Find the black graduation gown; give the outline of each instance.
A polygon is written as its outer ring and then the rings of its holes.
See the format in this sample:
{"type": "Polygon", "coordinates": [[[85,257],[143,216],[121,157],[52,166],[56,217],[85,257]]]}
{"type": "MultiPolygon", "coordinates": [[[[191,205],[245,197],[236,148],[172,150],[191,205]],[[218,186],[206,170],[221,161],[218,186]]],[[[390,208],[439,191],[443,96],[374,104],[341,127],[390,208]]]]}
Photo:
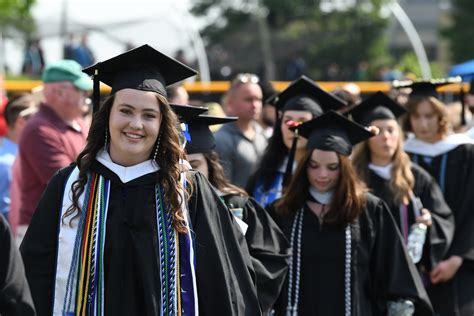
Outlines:
{"type": "Polygon", "coordinates": [[[434,177],[441,187],[444,187],[444,198],[454,214],[456,227],[452,244],[447,256],[456,255],[463,258],[463,263],[453,279],[430,290],[435,310],[440,315],[474,315],[474,196],[473,192],[474,184],[474,145],[468,144],[462,144],[446,153],[433,157],[431,163],[426,162],[421,155],[408,153],[412,159],[434,177]],[[444,175],[441,175],[441,168],[444,154],[446,156],[446,169],[444,175]]]}
{"type": "Polygon", "coordinates": [[[12,237],[9,225],[4,217],[0,213],[0,315],[11,316],[25,316],[36,315],[29,287],[25,275],[23,263],[15,241],[12,237]]]}
{"type": "MultiPolygon", "coordinates": [[[[111,181],[105,248],[105,314],[110,315],[160,315],[160,270],[157,235],[154,187],[156,179],[155,173],[145,175],[124,184],[114,173],[95,160],[92,169],[111,181]]],[[[203,176],[195,172],[189,173],[193,186],[193,194],[189,202],[189,207],[196,248],[196,278],[198,291],[199,311],[200,315],[260,315],[259,306],[253,282],[245,263],[244,255],[238,241],[238,229],[231,214],[203,176]]],[[[38,206],[21,247],[27,276],[39,315],[50,315],[52,308],[58,234],[59,211],[65,183],[72,169],[71,166],[58,172],[51,180],[38,206]]]]}
{"type": "MultiPolygon", "coordinates": [[[[351,263],[351,315],[358,316],[385,315],[387,301],[403,298],[412,300],[415,304],[415,315],[432,315],[431,305],[415,267],[408,257],[400,235],[385,203],[371,194],[367,194],[367,203],[364,211],[356,220],[351,229],[352,238],[351,263]]],[[[301,248],[301,271],[300,296],[298,308],[298,315],[324,316],[329,315],[344,315],[345,284],[344,280],[345,262],[345,229],[327,225],[320,226],[320,220],[305,204],[301,248]]],[[[289,239],[295,214],[287,216],[276,215],[277,222],[282,228],[285,234],[289,239]]],[[[285,316],[288,286],[286,283],[276,306],[276,315],[285,316]]],[[[275,210],[270,207],[269,211],[275,215],[275,210]]]]}
{"type": "Polygon", "coordinates": [[[262,310],[264,314],[270,311],[278,297],[285,279],[291,254],[289,244],[283,233],[278,226],[265,210],[252,198],[235,194],[223,194],[222,197],[230,210],[234,212],[242,212],[242,219],[248,226],[245,237],[251,257],[252,265],[256,275],[257,293],[262,310]]]}
{"type": "MultiPolygon", "coordinates": [[[[444,260],[452,241],[454,233],[454,218],[452,213],[445,201],[443,195],[434,179],[425,170],[413,163],[411,169],[415,179],[415,185],[413,189],[413,194],[421,200],[424,208],[428,209],[431,213],[433,225],[428,228],[427,237],[424,246],[423,255],[417,266],[420,272],[424,271],[428,272],[442,260],[444,260]]],[[[374,194],[385,201],[400,230],[403,230],[399,209],[399,204],[394,199],[394,195],[390,189],[389,180],[384,179],[369,169],[369,180],[367,184],[373,194],[374,194]]],[[[415,222],[415,214],[411,200],[408,206],[408,223],[410,227],[415,222]]],[[[425,285],[429,285],[429,277],[422,274],[425,285]]]]}

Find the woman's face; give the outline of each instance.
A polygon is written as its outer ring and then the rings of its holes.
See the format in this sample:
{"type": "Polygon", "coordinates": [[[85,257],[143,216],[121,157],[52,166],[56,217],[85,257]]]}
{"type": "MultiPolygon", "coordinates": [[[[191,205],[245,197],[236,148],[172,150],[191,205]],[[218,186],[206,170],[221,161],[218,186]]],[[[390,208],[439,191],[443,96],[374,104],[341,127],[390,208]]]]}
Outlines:
{"type": "Polygon", "coordinates": [[[154,148],[159,133],[161,122],[161,114],[158,100],[154,92],[150,92],[131,89],[124,89],[117,92],[111,110],[109,120],[110,142],[110,153],[111,157],[114,162],[124,166],[136,165],[149,159],[154,148]]]}
{"type": "MultiPolygon", "coordinates": [[[[301,111],[289,110],[284,112],[282,117],[281,124],[281,129],[284,143],[288,150],[291,148],[294,136],[294,132],[293,132],[288,128],[292,125],[287,124],[291,121],[298,123],[302,123],[311,120],[313,117],[312,113],[308,111],[301,111]]],[[[297,150],[305,147],[307,142],[306,138],[300,137],[297,143],[297,150]]]]}
{"type": "Polygon", "coordinates": [[[340,163],[339,158],[336,152],[319,150],[320,149],[314,149],[312,153],[309,161],[307,167],[307,175],[310,185],[319,191],[322,192],[332,191],[335,187],[337,185],[340,174],[340,163]]]}
{"type": "Polygon", "coordinates": [[[187,154],[186,156],[188,161],[193,169],[200,172],[207,178],[208,178],[208,165],[203,153],[196,153],[194,154],[187,154]]]}
{"type": "Polygon", "coordinates": [[[379,119],[371,122],[370,125],[375,126],[379,129],[379,133],[377,136],[371,137],[368,141],[369,146],[371,154],[371,159],[373,163],[380,162],[390,162],[393,156],[398,148],[400,140],[400,130],[397,121],[392,119],[379,119]]]}
{"type": "Polygon", "coordinates": [[[435,142],[440,139],[439,130],[440,129],[439,122],[439,117],[435,110],[433,105],[427,100],[422,100],[416,107],[415,111],[409,117],[411,127],[417,138],[421,140],[430,143],[435,142]]]}

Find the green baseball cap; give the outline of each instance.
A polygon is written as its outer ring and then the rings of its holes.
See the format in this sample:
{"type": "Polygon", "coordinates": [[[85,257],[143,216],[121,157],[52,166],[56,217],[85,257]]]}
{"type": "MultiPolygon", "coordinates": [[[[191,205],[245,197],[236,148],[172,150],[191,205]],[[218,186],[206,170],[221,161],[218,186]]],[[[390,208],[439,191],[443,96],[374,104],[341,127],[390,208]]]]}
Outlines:
{"type": "Polygon", "coordinates": [[[87,91],[92,90],[93,86],[92,80],[89,77],[89,76],[82,72],[82,68],[80,64],[73,60],[69,60],[65,59],[67,60],[62,60],[48,64],[45,68],[42,75],[42,81],[46,83],[65,81],[71,82],[76,88],[80,90],[87,91]]]}

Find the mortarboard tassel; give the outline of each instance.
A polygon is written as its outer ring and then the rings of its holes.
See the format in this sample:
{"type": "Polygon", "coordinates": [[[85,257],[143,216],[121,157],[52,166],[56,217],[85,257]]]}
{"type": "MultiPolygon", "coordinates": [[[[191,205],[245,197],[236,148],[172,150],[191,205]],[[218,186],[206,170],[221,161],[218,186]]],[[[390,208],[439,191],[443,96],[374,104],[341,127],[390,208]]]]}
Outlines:
{"type": "Polygon", "coordinates": [[[95,67],[93,78],[93,113],[95,113],[99,110],[100,102],[100,82],[98,74],[99,74],[98,67],[98,65],[101,63],[97,63],[95,67]]]}
{"type": "Polygon", "coordinates": [[[464,91],[464,87],[462,81],[461,83],[460,95],[461,107],[461,126],[465,126],[466,125],[465,110],[464,91]]]}
{"type": "MultiPolygon", "coordinates": [[[[291,180],[293,170],[293,166],[299,135],[298,130],[297,128],[294,132],[294,136],[290,150],[288,158],[288,161],[283,179],[283,187],[287,186],[291,180]]],[[[290,120],[284,123],[288,125],[289,126],[297,126],[301,124],[301,123],[290,120]]]]}

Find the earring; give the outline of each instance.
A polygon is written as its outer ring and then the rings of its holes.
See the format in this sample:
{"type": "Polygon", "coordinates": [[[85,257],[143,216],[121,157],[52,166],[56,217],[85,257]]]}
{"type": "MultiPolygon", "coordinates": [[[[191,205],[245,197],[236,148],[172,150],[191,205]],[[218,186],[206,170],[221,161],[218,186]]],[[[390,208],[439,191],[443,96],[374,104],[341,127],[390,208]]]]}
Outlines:
{"type": "Polygon", "coordinates": [[[105,131],[105,135],[104,146],[104,150],[107,150],[108,144],[108,130],[106,127],[105,131]]]}
{"type": "Polygon", "coordinates": [[[157,144],[158,145],[156,145],[153,157],[153,161],[157,162],[156,161],[156,159],[159,149],[161,137],[161,131],[158,137],[157,144]]]}

